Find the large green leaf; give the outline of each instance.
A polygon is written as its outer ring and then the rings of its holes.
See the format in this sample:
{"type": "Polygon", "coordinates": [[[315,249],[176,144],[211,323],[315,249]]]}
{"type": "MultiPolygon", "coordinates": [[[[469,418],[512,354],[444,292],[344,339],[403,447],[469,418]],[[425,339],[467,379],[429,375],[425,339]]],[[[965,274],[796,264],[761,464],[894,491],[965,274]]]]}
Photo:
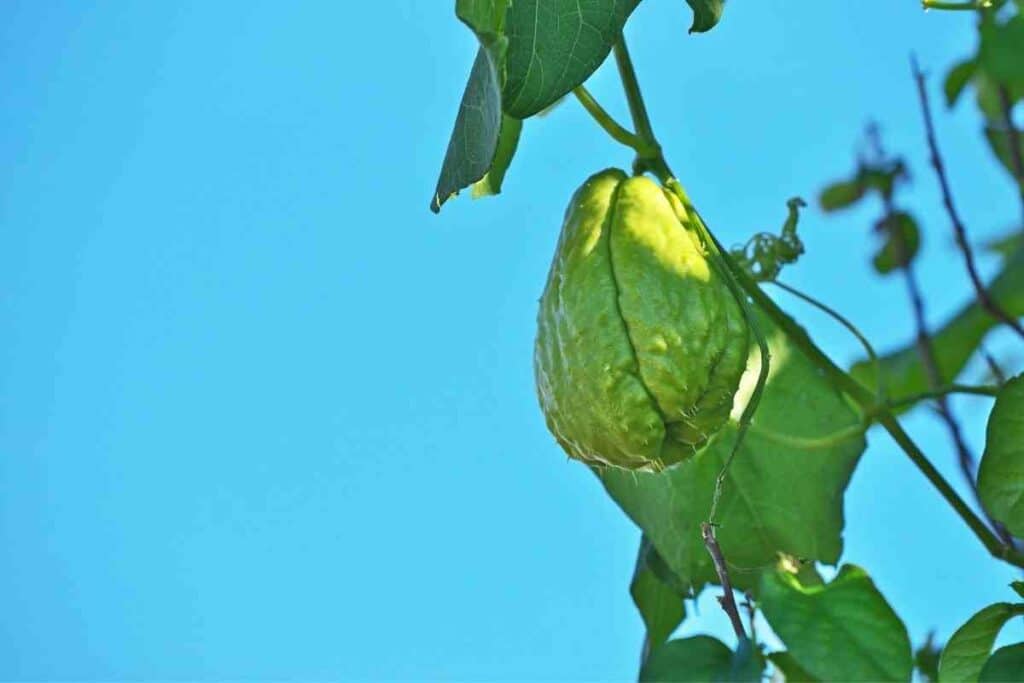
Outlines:
{"type": "Polygon", "coordinates": [[[782,676],[786,683],[815,683],[819,680],[801,667],[792,654],[786,651],[770,653],[768,658],[782,676]]]}
{"type": "Polygon", "coordinates": [[[990,18],[983,22],[981,29],[981,40],[979,52],[979,62],[992,79],[1007,86],[1018,87],[1024,83],[1024,15],[1017,15],[1000,24],[990,18]]]}
{"type": "Polygon", "coordinates": [[[715,26],[720,19],[724,8],[724,4],[725,0],[686,0],[693,11],[694,16],[692,25],[689,29],[690,33],[699,32],[706,32],[715,26]]]}
{"type": "Polygon", "coordinates": [[[999,632],[1007,621],[1016,615],[1024,614],[1024,604],[996,603],[985,608],[974,615],[955,632],[943,650],[939,663],[938,680],[942,683],[973,683],[977,682],[999,632]]]}
{"type": "Polygon", "coordinates": [[[713,681],[760,681],[765,665],[763,655],[747,641],[743,642],[735,653],[719,640],[709,636],[697,636],[688,638],[672,640],[653,651],[641,669],[639,679],[642,683],[668,681],[683,683],[707,683],[713,681]]]}
{"type": "Polygon", "coordinates": [[[507,57],[507,76],[504,88],[504,111],[511,116],[523,119],[541,111],[580,84],[602,63],[618,38],[627,19],[640,0],[517,0],[511,4],[506,19],[505,31],[509,41],[507,57]]]}
{"type": "Polygon", "coordinates": [[[979,679],[980,683],[993,683],[997,682],[1004,683],[1018,683],[1024,680],[1024,643],[1019,643],[1001,648],[994,653],[990,659],[986,662],[979,679]]]}
{"type": "Polygon", "coordinates": [[[498,194],[501,189],[505,174],[517,148],[522,126],[522,120],[503,115],[497,147],[491,165],[483,177],[472,185],[472,194],[473,198],[498,194]]]}
{"type": "Polygon", "coordinates": [[[909,681],[913,667],[912,649],[905,626],[863,570],[853,565],[845,565],[831,582],[824,586],[803,587],[795,576],[782,570],[764,574],[759,603],[772,628],[801,667],[819,679],[833,681],[909,681]]]}
{"type": "MultiPolygon", "coordinates": [[[[943,382],[952,382],[962,370],[985,336],[998,323],[975,299],[932,334],[932,346],[943,382]]],[[[928,390],[930,383],[916,345],[912,342],[907,347],[880,357],[880,361],[890,399],[899,400],[928,390]]],[[[1005,262],[1002,272],[990,283],[989,292],[1008,314],[1015,316],[1024,316],[1024,251],[1005,262]]],[[[866,386],[873,389],[876,385],[877,375],[874,365],[865,359],[851,367],[851,373],[866,386]]]]}
{"type": "MultiPolygon", "coordinates": [[[[786,337],[762,318],[760,326],[769,339],[772,357],[770,380],[745,440],[728,472],[719,507],[717,537],[731,568],[733,581],[739,588],[756,588],[759,569],[774,565],[779,552],[835,564],[841,552],[843,519],[842,495],[865,444],[859,416],[786,337]]],[[[598,473],[611,496],[644,531],[677,576],[697,592],[708,582],[717,583],[717,577],[701,538],[700,525],[708,516],[716,478],[735,441],[736,427],[731,421],[698,454],[657,474],[606,468],[598,473]]],[[[741,383],[734,415],[740,410],[755,382],[759,364],[756,350],[741,383]]]]}
{"type": "Polygon", "coordinates": [[[1009,381],[1000,389],[988,421],[985,450],[979,467],[978,478],[978,494],[984,507],[994,519],[1004,524],[1014,536],[1024,536],[1024,375],[1019,375],[1009,381]]]}
{"type": "Polygon", "coordinates": [[[684,594],[661,578],[671,571],[645,536],[641,541],[633,577],[630,587],[630,593],[644,621],[646,628],[646,649],[652,649],[664,644],[685,617],[684,594]]]}

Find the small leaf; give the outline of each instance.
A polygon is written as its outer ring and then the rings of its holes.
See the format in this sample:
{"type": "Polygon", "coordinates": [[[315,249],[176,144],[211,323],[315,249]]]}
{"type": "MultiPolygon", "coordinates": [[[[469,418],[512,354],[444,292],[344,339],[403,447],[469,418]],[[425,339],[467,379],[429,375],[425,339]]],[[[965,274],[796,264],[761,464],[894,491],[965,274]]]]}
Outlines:
{"type": "Polygon", "coordinates": [[[801,667],[789,652],[785,651],[770,653],[767,657],[782,675],[786,683],[815,683],[820,680],[809,673],[801,667]]]}
{"type": "MultiPolygon", "coordinates": [[[[998,323],[971,295],[973,299],[937,330],[932,336],[932,346],[943,383],[954,382],[985,336],[998,323]]],[[[888,394],[894,402],[928,390],[930,383],[915,342],[910,342],[902,349],[883,355],[880,360],[888,394]]],[[[1014,316],[1024,316],[1024,252],[1020,252],[1006,262],[1002,270],[989,286],[989,292],[1007,313],[1014,316]]],[[[851,369],[851,374],[865,386],[872,389],[878,384],[874,364],[867,360],[857,361],[851,369]]]]}
{"type": "Polygon", "coordinates": [[[496,152],[502,124],[501,100],[498,68],[491,50],[480,46],[459,109],[430,208],[437,214],[443,204],[462,189],[483,178],[490,168],[496,152]]]}
{"type": "Polygon", "coordinates": [[[633,577],[630,587],[631,596],[645,623],[647,648],[654,649],[665,643],[685,617],[684,595],[659,578],[659,574],[669,571],[655,549],[644,536],[641,541],[633,577]]]}
{"type": "Polygon", "coordinates": [[[971,81],[975,74],[977,69],[977,61],[974,57],[960,62],[950,69],[944,82],[944,91],[947,106],[951,108],[955,105],[967,84],[971,81]]]}
{"type": "Polygon", "coordinates": [[[851,206],[860,200],[864,195],[866,187],[859,179],[848,181],[838,182],[826,187],[819,196],[819,204],[824,211],[833,211],[851,206]]]}
{"type": "Polygon", "coordinates": [[[926,641],[914,654],[915,667],[921,680],[926,683],[935,683],[938,679],[938,669],[941,652],[941,648],[933,643],[934,633],[929,633],[926,641]]]}
{"type": "Polygon", "coordinates": [[[879,221],[875,226],[875,230],[885,235],[885,241],[873,259],[873,264],[877,272],[881,274],[887,274],[897,269],[905,267],[911,263],[918,252],[920,247],[920,234],[915,218],[904,212],[895,212],[879,221]]]}
{"type": "MultiPolygon", "coordinates": [[[[737,570],[731,578],[740,590],[758,586],[758,568],[774,565],[779,552],[810,560],[836,563],[842,550],[843,492],[865,445],[862,420],[817,369],[774,325],[761,315],[758,324],[768,339],[772,357],[770,379],[745,439],[728,470],[720,502],[718,540],[726,558],[737,570]]],[[[701,538],[700,524],[707,519],[717,478],[737,436],[735,422],[730,422],[702,449],[684,461],[659,473],[635,472],[611,467],[596,471],[611,496],[642,529],[677,576],[695,592],[718,578],[701,538]]],[[[759,357],[755,349],[739,387],[734,417],[752,390],[759,370],[759,357]]]]}
{"type": "Polygon", "coordinates": [[[1010,586],[1020,597],[1024,598],[1024,581],[1011,581],[1010,586]]]}
{"type": "Polygon", "coordinates": [[[1007,621],[1014,616],[1024,613],[1024,606],[1007,603],[996,603],[981,610],[974,615],[954,633],[943,650],[939,663],[938,680],[942,683],[964,683],[977,681],[999,632],[1007,621]]]}
{"type": "Polygon", "coordinates": [[[712,681],[751,682],[760,681],[764,666],[764,659],[759,650],[747,641],[742,642],[735,654],[724,643],[710,636],[696,636],[688,638],[673,640],[653,650],[641,670],[639,677],[640,683],[667,681],[683,683],[705,683],[712,681]]]}
{"type": "Polygon", "coordinates": [[[602,63],[621,34],[623,26],[640,0],[590,0],[586,3],[575,0],[515,0],[509,8],[505,22],[505,33],[509,41],[506,64],[507,70],[503,93],[504,113],[516,118],[525,119],[547,108],[586,80],[602,63]]]}
{"type": "Polygon", "coordinates": [[[719,21],[724,9],[724,0],[686,0],[693,11],[694,16],[692,25],[689,30],[690,33],[701,32],[706,32],[715,26],[719,21]]]}
{"type": "Polygon", "coordinates": [[[1006,383],[999,391],[990,415],[986,432],[986,447],[978,470],[978,494],[984,507],[994,519],[1003,523],[1011,533],[1017,536],[1024,536],[1024,375],[1019,375],[1006,383]]]}
{"type": "Polygon", "coordinates": [[[980,683],[1011,682],[1011,683],[1024,681],[1024,642],[1004,647],[996,651],[985,664],[979,679],[980,683]]]}
{"type": "Polygon", "coordinates": [[[822,680],[857,681],[908,681],[913,667],[911,646],[906,628],[864,571],[854,565],[844,565],[832,582],[823,587],[804,587],[790,574],[778,570],[763,576],[759,603],[772,628],[787,646],[789,652],[806,671],[822,680]]]}
{"type": "Polygon", "coordinates": [[[500,193],[505,174],[516,150],[522,126],[522,121],[503,114],[497,148],[492,162],[484,177],[472,185],[472,197],[476,198],[500,193]]]}

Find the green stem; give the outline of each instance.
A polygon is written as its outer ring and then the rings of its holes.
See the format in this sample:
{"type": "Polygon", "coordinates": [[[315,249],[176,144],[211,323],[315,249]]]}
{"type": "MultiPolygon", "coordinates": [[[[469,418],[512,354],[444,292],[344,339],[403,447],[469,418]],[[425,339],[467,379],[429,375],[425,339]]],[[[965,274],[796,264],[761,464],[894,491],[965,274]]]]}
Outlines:
{"type": "MultiPolygon", "coordinates": [[[[864,413],[882,426],[993,556],[1019,567],[1024,567],[1024,553],[1002,543],[975,512],[966,503],[932,464],[887,408],[879,405],[871,392],[834,363],[811,339],[805,330],[783,311],[731,257],[710,231],[659,152],[656,158],[638,157],[635,165],[639,171],[650,171],[681,200],[688,213],[692,214],[717,250],[719,257],[745,292],[804,355],[824,372],[837,387],[859,406],[864,413]]],[[[614,48],[618,67],[638,135],[660,150],[649,121],[634,70],[621,35],[614,48]]]]}
{"type": "Polygon", "coordinates": [[[851,321],[830,306],[778,280],[771,281],[771,283],[824,312],[842,325],[858,339],[865,350],[875,370],[878,383],[877,393],[879,397],[884,396],[883,375],[878,356],[873,347],[867,339],[851,321]]]}
{"type": "Polygon", "coordinates": [[[623,127],[597,102],[586,88],[582,85],[574,88],[573,93],[581,104],[597,123],[615,140],[635,150],[639,156],[657,152],[652,150],[644,139],[623,127]]]}
{"type": "Polygon", "coordinates": [[[923,392],[900,399],[889,404],[890,408],[899,408],[925,400],[934,399],[954,393],[986,396],[993,397],[997,396],[999,391],[1000,387],[993,385],[968,385],[953,384],[945,386],[939,387],[933,390],[923,392]]]}
{"type": "Polygon", "coordinates": [[[987,9],[993,5],[990,0],[947,1],[943,0],[922,0],[922,5],[924,9],[933,9],[949,11],[974,11],[987,9]]]}

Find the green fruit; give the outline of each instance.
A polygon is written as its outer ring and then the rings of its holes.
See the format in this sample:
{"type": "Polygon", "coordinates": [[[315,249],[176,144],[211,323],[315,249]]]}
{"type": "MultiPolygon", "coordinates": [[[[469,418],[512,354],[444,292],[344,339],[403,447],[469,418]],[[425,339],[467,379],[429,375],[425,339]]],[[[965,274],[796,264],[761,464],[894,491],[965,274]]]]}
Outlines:
{"type": "Polygon", "coordinates": [[[540,305],[534,362],[538,395],[549,428],[568,455],[593,465],[609,465],[632,469],[657,470],[686,458],[727,421],[748,355],[749,334],[742,313],[719,273],[712,268],[679,200],[645,177],[629,177],[619,169],[608,169],[593,176],[572,196],[540,305]]]}

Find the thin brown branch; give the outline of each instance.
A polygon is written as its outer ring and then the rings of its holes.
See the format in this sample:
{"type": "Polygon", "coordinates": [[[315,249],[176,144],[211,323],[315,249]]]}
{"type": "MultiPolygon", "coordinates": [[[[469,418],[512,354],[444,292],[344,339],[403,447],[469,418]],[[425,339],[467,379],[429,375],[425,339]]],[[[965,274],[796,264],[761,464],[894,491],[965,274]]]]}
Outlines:
{"type": "Polygon", "coordinates": [[[911,57],[912,69],[917,88],[926,130],[926,137],[930,153],[930,161],[938,179],[945,209],[952,223],[957,244],[964,257],[965,263],[979,302],[988,313],[1015,331],[1024,340],[1024,328],[1017,319],[1006,313],[993,299],[982,281],[977,269],[972,249],[967,239],[965,226],[955,206],[945,168],[937,143],[930,107],[925,85],[925,77],[915,58],[911,57]]]}
{"type": "MultiPolygon", "coordinates": [[[[1001,541],[1014,548],[1014,539],[1003,526],[991,519],[981,505],[976,482],[976,461],[965,440],[959,423],[953,414],[947,394],[940,394],[935,397],[937,413],[946,426],[954,445],[960,470],[986,520],[1001,541]]],[[[924,301],[912,262],[901,255],[900,262],[905,263],[902,269],[913,311],[916,329],[916,343],[928,380],[930,389],[939,390],[947,380],[941,375],[929,334],[926,319],[924,301]]],[[[899,252],[906,253],[906,246],[903,242],[902,233],[898,230],[893,233],[899,252]]],[[[890,216],[893,211],[891,200],[886,200],[886,211],[890,216]]]]}
{"type": "Polygon", "coordinates": [[[719,603],[729,617],[736,635],[741,641],[747,638],[737,606],[734,598],[733,591],[725,560],[717,541],[712,525],[704,521],[701,526],[702,538],[712,560],[724,592],[718,599],[719,603]]]}
{"type": "Polygon", "coordinates": [[[998,94],[1009,146],[1009,157],[1015,178],[1018,184],[1022,207],[1024,212],[1024,155],[1020,133],[1013,120],[1012,112],[1013,106],[1008,89],[1003,85],[998,85],[998,94]]]}

